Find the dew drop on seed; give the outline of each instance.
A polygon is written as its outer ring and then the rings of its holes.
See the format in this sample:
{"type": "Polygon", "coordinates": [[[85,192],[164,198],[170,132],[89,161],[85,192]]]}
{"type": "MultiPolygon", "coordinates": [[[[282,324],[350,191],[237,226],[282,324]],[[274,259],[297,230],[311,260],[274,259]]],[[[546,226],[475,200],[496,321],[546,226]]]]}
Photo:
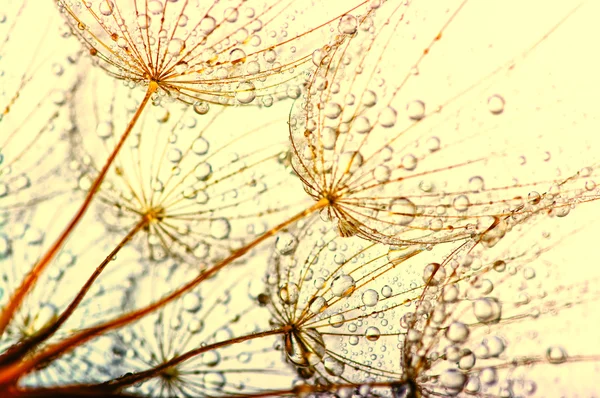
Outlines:
{"type": "Polygon", "coordinates": [[[465,324],[461,322],[456,321],[451,323],[449,327],[447,328],[446,333],[446,338],[451,341],[457,343],[461,343],[467,340],[469,333],[469,329],[465,324]]]}
{"type": "Polygon", "coordinates": [[[292,234],[288,232],[283,233],[279,234],[276,240],[275,248],[280,255],[288,255],[292,253],[296,249],[298,242],[296,238],[292,234]]]}
{"type": "Polygon", "coordinates": [[[422,101],[418,100],[415,100],[408,103],[406,108],[408,117],[412,120],[414,121],[418,121],[424,118],[425,116],[425,105],[422,101]]]}
{"type": "Polygon", "coordinates": [[[345,297],[350,296],[353,292],[355,288],[355,282],[353,278],[349,275],[342,274],[334,278],[331,284],[331,290],[333,295],[337,297],[345,297]]]}
{"type": "Polygon", "coordinates": [[[210,232],[212,236],[216,239],[227,239],[231,231],[231,227],[229,221],[225,218],[217,218],[212,220],[210,226],[210,232]]]}
{"type": "Polygon", "coordinates": [[[559,346],[552,346],[547,349],[546,354],[546,358],[550,364],[559,364],[563,363],[567,361],[568,356],[566,352],[563,347],[559,346]]]}
{"type": "Polygon", "coordinates": [[[442,373],[439,378],[440,382],[443,387],[459,390],[462,389],[467,380],[465,375],[461,372],[456,369],[448,369],[442,373]]]}
{"type": "Polygon", "coordinates": [[[326,104],[325,104],[323,112],[326,117],[330,119],[335,119],[341,115],[342,109],[340,105],[334,102],[330,102],[326,104]]]}
{"type": "Polygon", "coordinates": [[[468,197],[465,195],[460,195],[456,197],[455,197],[453,201],[453,207],[456,211],[460,212],[464,212],[468,210],[470,203],[468,197]]]}
{"type": "Polygon", "coordinates": [[[446,272],[445,268],[438,263],[430,263],[424,268],[423,277],[423,281],[428,284],[434,286],[441,285],[439,284],[443,283],[446,277],[446,272]]]}
{"type": "Polygon", "coordinates": [[[280,288],[279,294],[281,299],[284,304],[290,305],[294,304],[298,301],[299,295],[299,290],[298,286],[294,283],[289,282],[291,283],[287,283],[280,288]]]}
{"type": "Polygon", "coordinates": [[[365,306],[370,307],[377,305],[379,299],[379,295],[376,291],[372,289],[368,289],[363,293],[362,297],[362,301],[365,306]]]}
{"type": "Polygon", "coordinates": [[[488,98],[488,108],[491,113],[495,115],[499,115],[499,114],[503,113],[505,105],[505,101],[502,96],[498,95],[499,94],[494,94],[488,98]]]}
{"type": "Polygon", "coordinates": [[[379,114],[378,121],[381,126],[387,128],[393,127],[395,125],[397,118],[397,113],[395,109],[389,106],[382,109],[379,114]]]}
{"type": "Polygon", "coordinates": [[[487,297],[481,298],[473,302],[473,311],[475,316],[479,322],[487,323],[491,323],[499,321],[501,317],[501,313],[502,307],[500,302],[494,298],[487,297]]]}
{"type": "Polygon", "coordinates": [[[312,299],[309,303],[309,310],[314,314],[318,314],[325,310],[327,307],[327,301],[321,296],[317,296],[312,299]]]}
{"type": "Polygon", "coordinates": [[[238,86],[236,90],[236,98],[240,103],[245,104],[251,103],[255,99],[256,95],[255,91],[255,87],[253,83],[249,81],[241,82],[238,86]]]}
{"type": "Polygon", "coordinates": [[[357,18],[352,15],[349,14],[342,16],[339,22],[338,27],[338,31],[343,34],[352,34],[356,33],[358,27],[358,23],[357,18]]]}
{"type": "Polygon", "coordinates": [[[198,137],[192,144],[192,148],[191,148],[194,153],[198,155],[204,155],[208,152],[209,148],[209,144],[207,140],[202,137],[198,137]]]}
{"type": "Polygon", "coordinates": [[[372,341],[372,342],[376,341],[380,338],[381,334],[380,330],[377,327],[371,326],[365,330],[365,337],[368,341],[372,341]]]}
{"type": "Polygon", "coordinates": [[[345,365],[340,361],[330,356],[328,356],[323,360],[323,364],[327,373],[333,376],[341,376],[344,371],[344,369],[345,365]]]}

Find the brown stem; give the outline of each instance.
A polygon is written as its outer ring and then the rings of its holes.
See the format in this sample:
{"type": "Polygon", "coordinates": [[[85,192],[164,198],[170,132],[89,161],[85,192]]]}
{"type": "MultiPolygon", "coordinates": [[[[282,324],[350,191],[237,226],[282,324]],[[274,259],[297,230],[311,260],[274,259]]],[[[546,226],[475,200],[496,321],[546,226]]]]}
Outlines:
{"type": "Polygon", "coordinates": [[[205,352],[218,349],[222,347],[240,343],[250,340],[279,334],[283,334],[291,330],[291,326],[287,325],[280,328],[251,334],[222,341],[217,343],[211,344],[191,350],[151,369],[128,375],[109,383],[108,384],[111,390],[123,388],[156,376],[165,370],[172,367],[193,357],[201,354],[205,352]]]}
{"type": "Polygon", "coordinates": [[[59,251],[63,244],[73,231],[83,217],[90,205],[92,200],[105,177],[110,167],[133,128],[152,95],[157,89],[159,85],[155,82],[151,81],[149,85],[145,96],[136,112],[130,121],[115,147],[105,163],[101,171],[94,181],[83,202],[69,223],[51,247],[46,252],[42,258],[38,261],[24,279],[20,286],[16,289],[10,300],[3,309],[0,315],[0,336],[2,336],[14,314],[21,304],[27,293],[32,289],[40,275],[59,251]]]}
{"type": "Polygon", "coordinates": [[[78,346],[107,331],[118,328],[137,320],[176,299],[196,286],[264,241],[278,232],[312,213],[329,205],[329,201],[324,197],[312,206],[273,228],[229,256],[201,274],[188,283],[157,301],[147,306],[104,323],[80,331],[67,338],[48,347],[43,351],[32,357],[19,363],[0,369],[0,385],[13,382],[34,369],[41,363],[65,353],[78,346]]]}
{"type": "Polygon", "coordinates": [[[144,227],[150,222],[149,217],[144,216],[140,221],[119,243],[95,270],[73,300],[65,310],[54,322],[43,329],[29,339],[21,342],[9,348],[9,350],[0,356],[0,366],[5,366],[24,357],[26,353],[30,351],[53,335],[69,318],[81,302],[95,281],[100,275],[108,264],[129,241],[144,227]]]}

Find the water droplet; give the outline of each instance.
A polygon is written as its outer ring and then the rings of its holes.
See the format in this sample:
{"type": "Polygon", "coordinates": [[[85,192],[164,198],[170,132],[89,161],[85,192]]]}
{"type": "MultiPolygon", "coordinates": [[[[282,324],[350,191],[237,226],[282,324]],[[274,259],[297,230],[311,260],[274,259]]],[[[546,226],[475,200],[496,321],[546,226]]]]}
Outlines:
{"type": "Polygon", "coordinates": [[[356,33],[358,27],[358,23],[357,18],[352,15],[349,14],[342,16],[339,22],[338,29],[339,32],[343,34],[352,34],[356,33]]]}
{"type": "Polygon", "coordinates": [[[328,102],[324,107],[323,113],[327,118],[334,119],[340,116],[342,109],[340,105],[334,102],[328,102]]]}
{"type": "Polygon", "coordinates": [[[552,364],[561,364],[567,361],[568,356],[564,348],[560,346],[552,346],[547,349],[546,354],[546,359],[552,364]]]}
{"type": "Polygon", "coordinates": [[[249,81],[241,82],[238,86],[236,90],[236,98],[240,103],[245,104],[251,103],[256,97],[255,87],[253,83],[249,81]]]}
{"type": "Polygon", "coordinates": [[[293,253],[297,246],[298,242],[294,235],[288,232],[285,232],[278,235],[275,246],[277,251],[280,255],[287,255],[293,253]]]}
{"type": "Polygon", "coordinates": [[[465,324],[461,322],[455,321],[448,327],[445,334],[446,338],[451,341],[456,343],[460,343],[465,342],[469,335],[469,329],[465,324]]]}
{"type": "Polygon", "coordinates": [[[372,342],[376,341],[380,338],[381,334],[380,330],[377,327],[371,326],[365,330],[365,337],[368,341],[372,341],[372,342]]]}
{"type": "Polygon", "coordinates": [[[185,295],[182,300],[182,305],[184,310],[188,312],[194,313],[200,310],[202,302],[201,301],[200,297],[197,293],[193,292],[192,292],[185,295]]]}
{"type": "Polygon", "coordinates": [[[416,121],[422,120],[425,116],[425,105],[422,101],[418,100],[415,100],[408,103],[406,108],[409,119],[416,121]]]}
{"type": "Polygon", "coordinates": [[[200,102],[196,102],[193,107],[195,113],[200,115],[204,115],[208,113],[209,109],[209,105],[207,102],[199,101],[200,102]]]}
{"type": "Polygon", "coordinates": [[[110,0],[102,0],[102,1],[99,6],[100,13],[105,16],[109,16],[113,14],[114,5],[112,1],[110,0]]]}
{"type": "Polygon", "coordinates": [[[391,107],[387,107],[382,109],[379,114],[378,121],[381,126],[387,128],[393,127],[395,125],[397,118],[397,113],[395,109],[391,107]]]}
{"type": "Polygon", "coordinates": [[[453,201],[453,207],[456,211],[460,212],[464,212],[468,210],[470,203],[468,197],[465,195],[460,195],[456,197],[455,197],[453,201]]]}
{"type": "Polygon", "coordinates": [[[446,277],[446,272],[445,268],[438,263],[430,263],[424,268],[423,277],[423,281],[428,284],[432,286],[436,286],[441,284],[445,281],[446,277]]]}
{"type": "Polygon", "coordinates": [[[373,176],[376,181],[380,183],[384,183],[388,181],[390,179],[391,175],[391,171],[389,167],[385,165],[378,165],[373,171],[373,176]]]}
{"type": "Polygon", "coordinates": [[[415,218],[417,210],[413,202],[406,198],[396,198],[398,199],[393,200],[389,207],[389,211],[390,215],[394,217],[396,223],[402,226],[410,224],[415,218]]]}
{"type": "Polygon", "coordinates": [[[487,297],[481,298],[473,302],[473,311],[475,316],[479,322],[488,323],[498,322],[500,320],[502,307],[500,302],[494,298],[487,297]]]}
{"type": "Polygon", "coordinates": [[[439,379],[442,386],[448,388],[458,390],[462,389],[465,384],[468,378],[462,373],[456,369],[447,369],[440,375],[439,379]]]}
{"type": "Polygon", "coordinates": [[[365,306],[370,307],[377,305],[379,299],[379,295],[376,291],[372,289],[368,289],[363,293],[362,297],[362,301],[365,306]]]}
{"type": "Polygon", "coordinates": [[[231,227],[229,221],[225,218],[216,218],[211,221],[210,228],[210,232],[212,236],[216,239],[224,239],[228,238],[231,231],[231,227]]]}
{"type": "Polygon", "coordinates": [[[289,305],[294,304],[298,301],[299,295],[299,290],[298,286],[294,283],[289,282],[280,288],[279,295],[283,303],[289,305]]]}
{"type": "Polygon", "coordinates": [[[333,295],[337,297],[345,297],[350,296],[354,292],[355,286],[355,281],[350,275],[342,274],[333,279],[331,286],[331,290],[333,295]]]}
{"type": "Polygon", "coordinates": [[[326,300],[322,297],[321,296],[317,296],[312,299],[309,303],[309,310],[314,314],[318,314],[325,310],[327,308],[327,304],[326,300]]]}
{"type": "Polygon", "coordinates": [[[333,376],[339,376],[343,373],[345,365],[340,361],[330,356],[328,356],[323,360],[323,364],[327,373],[328,373],[333,376]]]}
{"type": "Polygon", "coordinates": [[[488,98],[488,108],[491,113],[495,115],[499,115],[499,114],[503,113],[505,105],[505,100],[500,95],[496,94],[494,94],[488,98]]]}

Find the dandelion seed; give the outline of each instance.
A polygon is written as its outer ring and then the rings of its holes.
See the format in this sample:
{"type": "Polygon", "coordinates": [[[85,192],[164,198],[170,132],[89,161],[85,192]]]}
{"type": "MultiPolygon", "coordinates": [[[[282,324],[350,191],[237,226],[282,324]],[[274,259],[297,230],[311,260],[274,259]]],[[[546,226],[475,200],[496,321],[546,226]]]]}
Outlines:
{"type": "MultiPolygon", "coordinates": [[[[577,158],[589,137],[587,127],[576,128],[566,127],[563,122],[580,118],[571,85],[541,96],[536,91],[548,85],[547,81],[521,79],[530,70],[543,67],[539,62],[545,42],[558,43],[566,21],[559,19],[543,28],[548,34],[540,40],[529,31],[523,33],[532,41],[492,55],[465,53],[492,43],[506,43],[508,39],[500,36],[503,29],[492,30],[480,40],[462,39],[455,26],[468,15],[481,15],[479,6],[457,0],[446,9],[425,9],[413,4],[383,3],[377,10],[360,17],[357,33],[333,44],[325,57],[320,52],[303,101],[298,100],[290,118],[290,136],[294,152],[293,165],[311,197],[329,202],[326,217],[337,223],[341,236],[357,236],[389,244],[432,244],[469,238],[482,239],[490,246],[496,244],[512,226],[541,213],[564,217],[575,204],[597,198],[580,190],[596,173],[591,166],[587,177],[578,171],[582,166],[598,164],[594,157],[577,158]],[[544,117],[552,117],[554,107],[571,100],[568,113],[553,125],[526,111],[534,101],[541,101],[544,117]],[[525,167],[516,159],[523,153],[545,155],[525,167]],[[536,190],[547,200],[524,205],[524,197],[536,190]],[[562,152],[562,160],[552,166],[543,163],[553,152],[562,152]],[[465,55],[462,62],[446,67],[448,58],[456,59],[455,53],[465,55]],[[571,134],[578,136],[567,143],[561,138],[571,134]],[[542,139],[537,132],[542,124],[545,128],[542,139]],[[518,63],[517,69],[505,63],[511,60],[518,63]]],[[[545,64],[549,74],[555,70],[550,62],[545,64]]],[[[470,32],[471,37],[480,36],[482,32],[470,32]]]]}
{"type": "MultiPolygon", "coordinates": [[[[140,232],[144,237],[136,240],[146,255],[157,262],[162,262],[171,256],[198,270],[223,258],[245,244],[248,239],[268,229],[272,220],[278,220],[301,203],[284,202],[285,194],[298,190],[297,196],[302,198],[299,184],[290,177],[289,169],[279,161],[280,156],[288,150],[286,140],[272,140],[272,131],[278,124],[276,118],[268,119],[279,109],[263,110],[264,122],[248,125],[239,131],[229,131],[227,122],[232,112],[225,108],[216,111],[207,119],[200,118],[194,109],[172,106],[168,109],[161,107],[153,108],[140,118],[139,128],[135,128],[101,187],[98,196],[102,203],[98,208],[99,215],[110,227],[124,235],[145,218],[146,222],[140,232]]],[[[112,90],[106,89],[91,101],[85,95],[85,85],[76,99],[79,105],[73,109],[73,123],[78,129],[72,134],[80,179],[94,179],[107,154],[111,151],[117,134],[127,122],[129,110],[135,108],[136,99],[126,87],[121,87],[106,77],[96,76],[87,87],[97,92],[98,85],[113,86],[112,90]],[[101,109],[105,102],[111,106],[98,113],[95,119],[87,117],[93,109],[101,109]],[[94,130],[96,125],[96,135],[87,133],[94,130]]]]}
{"type": "Polygon", "coordinates": [[[299,75],[297,68],[302,68],[309,54],[321,44],[318,40],[328,27],[340,24],[343,35],[352,33],[353,16],[344,12],[363,5],[364,1],[355,1],[347,4],[327,5],[314,0],[308,8],[306,3],[281,1],[233,3],[218,3],[203,5],[197,2],[183,1],[178,2],[127,0],[99,0],[82,3],[75,0],[57,0],[57,4],[73,31],[101,67],[114,77],[145,85],[152,81],[157,82],[159,93],[167,94],[171,98],[192,104],[198,101],[220,104],[253,103],[255,98],[270,95],[279,84],[297,85],[292,80],[299,75]]]}

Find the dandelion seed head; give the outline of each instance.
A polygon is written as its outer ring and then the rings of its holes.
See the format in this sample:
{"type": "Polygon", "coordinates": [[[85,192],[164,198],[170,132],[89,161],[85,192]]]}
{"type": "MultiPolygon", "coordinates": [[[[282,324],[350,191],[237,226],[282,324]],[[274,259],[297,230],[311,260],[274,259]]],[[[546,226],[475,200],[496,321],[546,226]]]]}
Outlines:
{"type": "MultiPolygon", "coordinates": [[[[150,81],[156,81],[160,88],[157,98],[166,97],[192,104],[199,101],[225,105],[259,103],[266,105],[272,103],[276,84],[293,95],[299,82],[294,80],[298,76],[317,37],[322,36],[327,28],[338,23],[337,14],[363,3],[323,7],[317,0],[309,5],[300,2],[262,1],[239,2],[229,1],[202,4],[196,1],[134,0],[98,0],[82,2],[74,0],[60,0],[56,2],[74,33],[84,45],[97,64],[114,77],[129,81],[136,85],[146,85],[150,81]],[[305,14],[310,7],[323,10],[316,19],[305,14]]],[[[342,25],[352,24],[350,14],[342,25]]]]}

